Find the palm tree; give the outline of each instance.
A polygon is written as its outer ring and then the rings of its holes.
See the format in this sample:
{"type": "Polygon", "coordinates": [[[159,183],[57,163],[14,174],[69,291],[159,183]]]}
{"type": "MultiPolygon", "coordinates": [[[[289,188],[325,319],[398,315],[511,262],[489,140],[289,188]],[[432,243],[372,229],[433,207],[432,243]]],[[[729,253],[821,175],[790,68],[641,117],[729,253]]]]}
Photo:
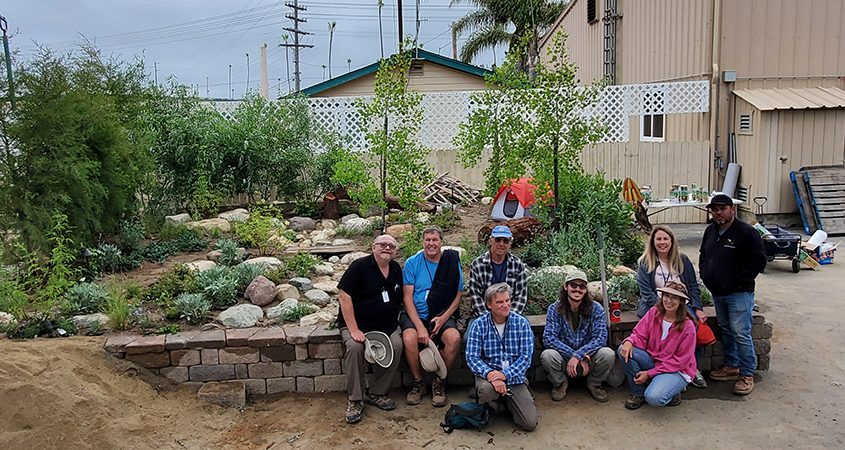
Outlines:
{"type": "Polygon", "coordinates": [[[333,20],[328,22],[328,26],[330,35],[328,55],[328,76],[330,80],[332,78],[331,69],[331,62],[332,48],[333,36],[334,30],[336,26],[336,22],[333,20]]]}
{"type": "Polygon", "coordinates": [[[528,50],[522,65],[528,71],[535,65],[539,52],[538,43],[540,34],[549,29],[568,4],[568,0],[451,0],[450,6],[460,4],[471,4],[479,7],[454,23],[453,27],[458,34],[471,32],[469,39],[462,45],[460,59],[468,64],[483,50],[502,45],[509,49],[514,48],[528,36],[528,50]]]}

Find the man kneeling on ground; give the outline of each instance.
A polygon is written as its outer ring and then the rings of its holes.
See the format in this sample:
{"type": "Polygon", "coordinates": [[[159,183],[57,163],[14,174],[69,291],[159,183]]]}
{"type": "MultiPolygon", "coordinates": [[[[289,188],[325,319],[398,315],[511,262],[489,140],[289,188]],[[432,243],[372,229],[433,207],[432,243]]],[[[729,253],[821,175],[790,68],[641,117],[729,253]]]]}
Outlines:
{"type": "Polygon", "coordinates": [[[528,320],[519,314],[511,313],[510,288],[506,283],[497,283],[486,289],[484,297],[488,311],[473,321],[467,332],[466,356],[467,364],[475,376],[475,385],[478,392],[478,401],[486,403],[498,411],[501,400],[512,415],[514,423],[519,429],[532,432],[538,424],[538,414],[525,374],[530,365],[534,348],[534,337],[528,320]]]}

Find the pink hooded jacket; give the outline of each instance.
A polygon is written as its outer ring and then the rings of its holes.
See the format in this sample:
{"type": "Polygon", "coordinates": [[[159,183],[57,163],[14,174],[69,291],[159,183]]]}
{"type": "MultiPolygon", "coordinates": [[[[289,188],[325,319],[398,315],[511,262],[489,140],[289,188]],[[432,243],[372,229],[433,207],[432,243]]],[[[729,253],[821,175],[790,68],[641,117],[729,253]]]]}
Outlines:
{"type": "MultiPolygon", "coordinates": [[[[662,373],[683,372],[691,378],[695,377],[697,369],[695,358],[696,330],[693,322],[688,317],[684,323],[683,331],[678,332],[673,324],[665,340],[661,340],[663,315],[658,311],[656,307],[652,307],[634,327],[632,334],[624,340],[629,341],[636,347],[645,350],[655,362],[655,366],[647,372],[650,378],[662,373]]],[[[683,303],[681,307],[685,309],[683,303]]]]}

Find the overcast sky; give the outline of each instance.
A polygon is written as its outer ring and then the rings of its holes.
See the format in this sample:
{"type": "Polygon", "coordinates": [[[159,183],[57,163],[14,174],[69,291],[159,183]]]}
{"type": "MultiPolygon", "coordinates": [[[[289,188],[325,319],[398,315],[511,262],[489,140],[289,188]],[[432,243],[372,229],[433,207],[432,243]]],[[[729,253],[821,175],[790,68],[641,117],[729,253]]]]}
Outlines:
{"type": "MultiPolygon", "coordinates": [[[[293,11],[284,5],[294,1],[246,0],[231,1],[213,0],[6,0],[0,6],[0,13],[8,22],[11,48],[21,51],[17,58],[31,58],[35,53],[36,43],[58,50],[76,49],[83,36],[94,42],[106,54],[118,55],[127,60],[142,54],[152,80],[155,66],[160,84],[169,76],[175,76],[180,83],[197,86],[198,94],[205,97],[207,84],[210,97],[229,97],[228,66],[232,65],[232,87],[235,99],[243,95],[249,77],[249,88],[257,90],[259,81],[259,47],[266,42],[270,90],[272,94],[287,93],[288,87],[285,49],[277,46],[282,43],[283,27],[292,27],[292,21],[285,17],[293,11]]],[[[300,14],[307,20],[300,29],[314,34],[303,38],[301,43],[312,44],[313,48],[301,50],[302,88],[308,87],[328,78],[327,70],[329,45],[329,21],[336,21],[331,68],[334,77],[376,61],[380,56],[379,25],[377,0],[299,0],[299,5],[308,8],[300,14]]],[[[449,6],[449,0],[420,0],[420,24],[419,39],[425,49],[451,57],[451,39],[450,24],[474,8],[467,5],[449,6]]],[[[385,55],[393,53],[397,47],[397,0],[384,0],[382,15],[385,55]]],[[[416,26],[414,0],[403,0],[404,34],[413,36],[416,26]]],[[[492,52],[485,53],[472,63],[488,67],[502,59],[505,49],[498,48],[495,57],[492,52]]],[[[293,53],[290,49],[290,77],[293,77],[293,53]]],[[[458,47],[466,40],[459,36],[458,47]]]]}

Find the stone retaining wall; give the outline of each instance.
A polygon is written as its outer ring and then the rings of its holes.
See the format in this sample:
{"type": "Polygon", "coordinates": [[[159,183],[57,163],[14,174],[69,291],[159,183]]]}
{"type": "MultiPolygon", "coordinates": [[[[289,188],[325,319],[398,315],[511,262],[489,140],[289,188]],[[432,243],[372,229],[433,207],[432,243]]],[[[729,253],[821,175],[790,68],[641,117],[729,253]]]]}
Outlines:
{"type": "MultiPolygon", "coordinates": [[[[150,336],[130,335],[113,335],[106,340],[104,349],[113,356],[126,359],[172,381],[199,389],[204,383],[231,380],[243,380],[248,395],[252,396],[288,392],[302,393],[340,391],[346,391],[345,366],[343,362],[344,351],[339,331],[322,326],[304,327],[294,326],[183,332],[175,334],[150,336]]],[[[774,327],[760,315],[754,315],[752,332],[758,355],[758,370],[767,370],[769,366],[770,339],[774,327]]],[[[610,337],[616,347],[629,333],[638,320],[633,312],[624,313],[622,322],[613,324],[610,337]]],[[[462,355],[456,368],[449,371],[448,382],[453,385],[470,385],[473,379],[462,355]]],[[[703,372],[722,364],[721,344],[717,343],[707,349],[700,365],[703,372]]],[[[541,345],[537,345],[528,378],[533,381],[543,381],[547,378],[539,363],[541,345]]],[[[528,316],[539,344],[541,340],[546,316],[528,316]]],[[[395,386],[411,386],[411,376],[403,360],[401,374],[396,381],[395,386]]],[[[709,308],[710,323],[718,337],[713,310],[709,308]]]]}

